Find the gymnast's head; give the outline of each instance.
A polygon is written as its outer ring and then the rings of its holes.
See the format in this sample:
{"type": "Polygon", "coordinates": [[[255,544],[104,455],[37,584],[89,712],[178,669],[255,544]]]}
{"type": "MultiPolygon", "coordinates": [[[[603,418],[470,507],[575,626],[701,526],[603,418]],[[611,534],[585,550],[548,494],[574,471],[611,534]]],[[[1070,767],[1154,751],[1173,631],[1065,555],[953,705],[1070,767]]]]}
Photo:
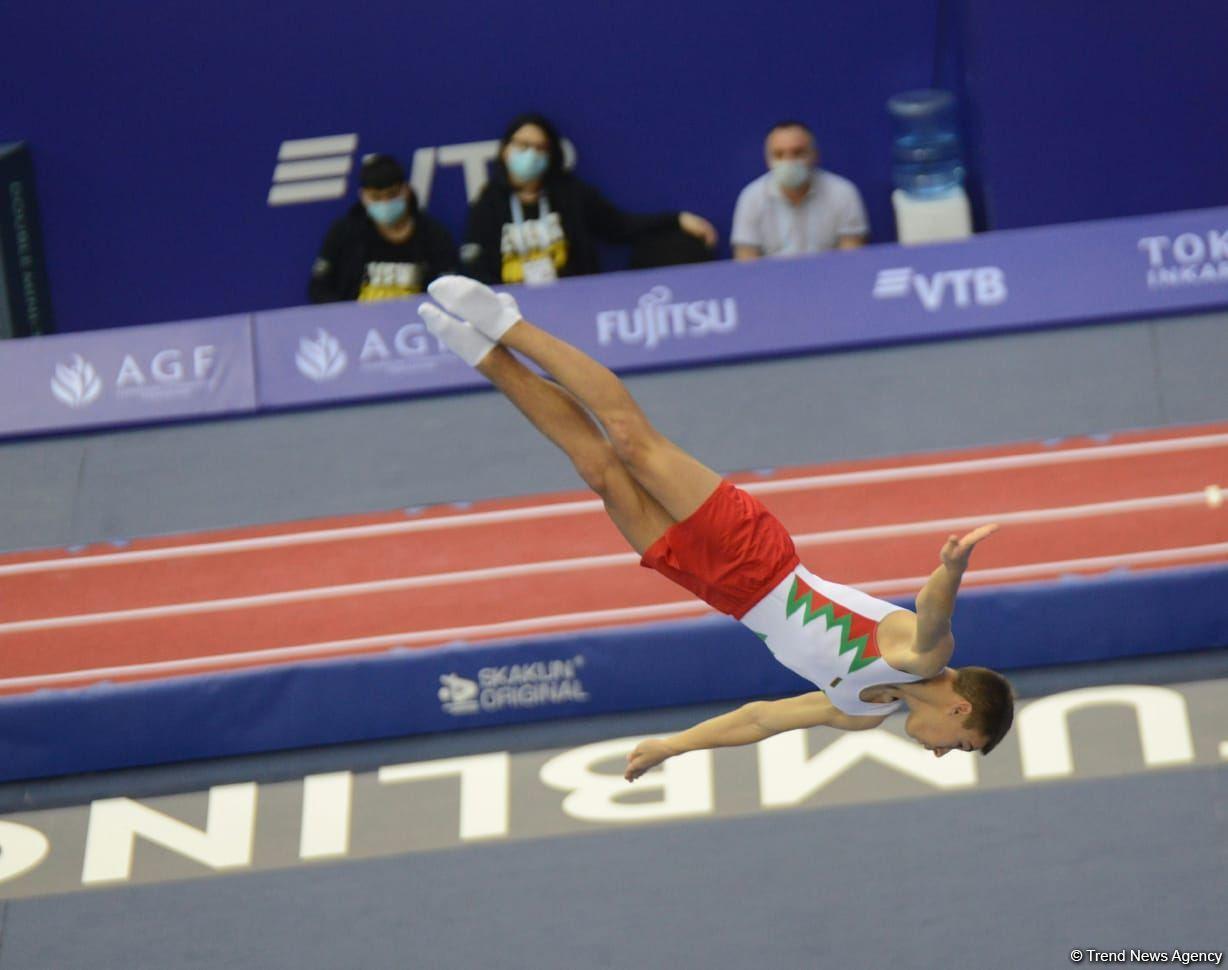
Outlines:
{"type": "Polygon", "coordinates": [[[979,751],[987,756],[1008,732],[1013,721],[1014,695],[1010,684],[1001,674],[984,667],[969,666],[955,669],[948,668],[936,679],[939,692],[933,701],[922,704],[912,704],[905,726],[906,733],[941,758],[950,750],[979,751]]]}

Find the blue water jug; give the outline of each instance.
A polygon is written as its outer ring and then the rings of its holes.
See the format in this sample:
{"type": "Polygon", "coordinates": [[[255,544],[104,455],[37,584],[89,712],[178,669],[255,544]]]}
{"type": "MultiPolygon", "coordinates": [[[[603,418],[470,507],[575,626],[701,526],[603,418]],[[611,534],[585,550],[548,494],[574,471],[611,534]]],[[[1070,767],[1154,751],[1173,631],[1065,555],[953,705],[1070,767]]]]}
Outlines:
{"type": "Polygon", "coordinates": [[[961,145],[955,115],[953,95],[947,91],[926,89],[906,92],[891,97],[886,104],[893,121],[893,180],[896,187],[915,197],[933,198],[948,194],[962,185],[964,174],[961,145]]]}

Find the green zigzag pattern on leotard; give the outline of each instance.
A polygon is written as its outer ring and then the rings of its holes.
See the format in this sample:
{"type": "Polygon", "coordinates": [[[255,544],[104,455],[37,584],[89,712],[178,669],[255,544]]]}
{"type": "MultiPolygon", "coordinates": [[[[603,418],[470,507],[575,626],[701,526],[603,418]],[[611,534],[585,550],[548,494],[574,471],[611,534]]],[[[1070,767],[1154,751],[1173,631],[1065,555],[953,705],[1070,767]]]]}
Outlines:
{"type": "Polygon", "coordinates": [[[828,629],[836,628],[840,630],[841,642],[838,654],[843,655],[851,651],[855,654],[850,661],[849,674],[869,665],[879,658],[875,656],[866,656],[867,634],[856,638],[851,637],[852,617],[847,613],[838,617],[829,601],[816,608],[814,604],[813,591],[808,589],[798,596],[799,580],[795,577],[790,590],[786,608],[786,617],[790,617],[799,610],[803,610],[802,625],[805,626],[820,617],[824,618],[828,629]]]}

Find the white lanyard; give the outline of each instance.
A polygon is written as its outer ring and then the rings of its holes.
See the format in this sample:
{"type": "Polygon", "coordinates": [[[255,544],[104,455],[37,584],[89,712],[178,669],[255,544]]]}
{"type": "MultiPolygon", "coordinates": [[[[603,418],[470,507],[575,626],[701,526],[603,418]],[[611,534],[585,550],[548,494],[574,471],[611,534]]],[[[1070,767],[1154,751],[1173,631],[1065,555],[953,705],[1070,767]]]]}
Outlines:
{"type": "MultiPolygon", "coordinates": [[[[513,242],[518,253],[522,256],[526,255],[532,250],[525,239],[524,224],[525,220],[522,203],[517,194],[513,193],[510,200],[512,220],[516,228],[512,235],[513,242]]],[[[539,220],[545,220],[551,212],[547,197],[544,192],[539,197],[538,205],[539,211],[539,220]]]]}

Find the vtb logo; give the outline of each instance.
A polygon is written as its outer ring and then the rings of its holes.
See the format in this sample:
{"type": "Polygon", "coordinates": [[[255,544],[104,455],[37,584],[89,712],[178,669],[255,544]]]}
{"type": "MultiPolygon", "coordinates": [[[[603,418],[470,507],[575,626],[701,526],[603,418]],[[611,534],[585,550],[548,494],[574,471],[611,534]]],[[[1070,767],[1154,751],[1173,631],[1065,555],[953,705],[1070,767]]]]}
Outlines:
{"type": "MultiPolygon", "coordinates": [[[[309,203],[340,198],[345,195],[359,141],[358,133],[342,134],[281,141],[267,201],[269,206],[309,203]]],[[[498,155],[500,141],[492,139],[443,146],[419,148],[413,152],[410,181],[420,205],[425,207],[429,202],[436,172],[439,168],[458,167],[462,169],[467,199],[471,203],[480,193],[488,178],[488,166],[498,155]]],[[[577,158],[574,144],[564,137],[561,141],[565,168],[571,171],[577,158]]]]}
{"type": "Polygon", "coordinates": [[[1003,303],[1008,295],[1004,272],[1000,267],[986,266],[976,268],[940,271],[928,276],[916,272],[910,267],[884,269],[878,272],[873,292],[874,299],[904,298],[914,291],[926,311],[935,312],[942,308],[949,293],[954,307],[967,308],[973,305],[994,306],[1003,303]]]}
{"type": "Polygon", "coordinates": [[[283,141],[279,148],[278,159],[267,201],[270,206],[305,203],[344,197],[347,190],[347,180],[358,144],[358,134],[345,134],[283,141]]]}

